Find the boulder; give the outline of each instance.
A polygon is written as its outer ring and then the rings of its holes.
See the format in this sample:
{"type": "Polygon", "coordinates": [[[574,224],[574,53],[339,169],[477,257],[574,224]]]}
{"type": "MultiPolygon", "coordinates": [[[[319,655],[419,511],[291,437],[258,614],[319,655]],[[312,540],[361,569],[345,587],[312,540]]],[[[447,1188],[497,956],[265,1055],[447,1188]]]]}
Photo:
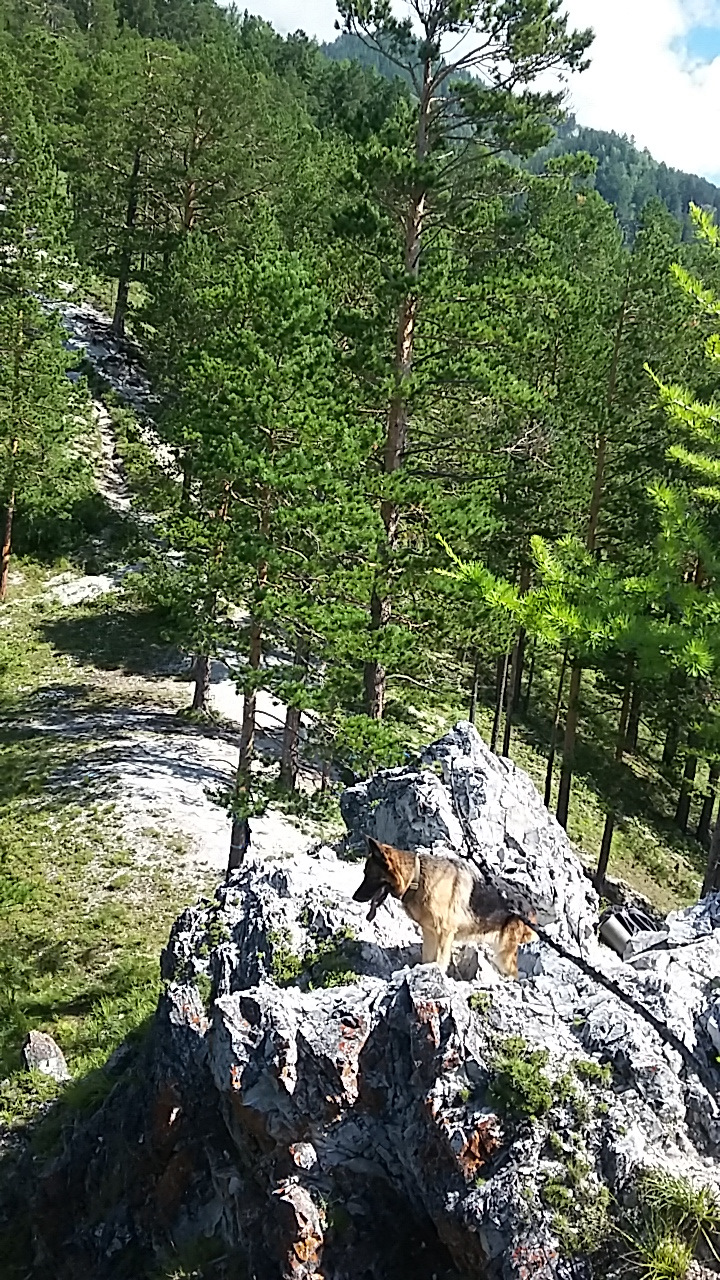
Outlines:
{"type": "MultiPolygon", "coordinates": [[[[149,1036],[96,1114],[66,1135],[64,1149],[37,1175],[31,1214],[38,1276],[116,1280],[178,1266],[184,1257],[216,1259],[191,1274],[224,1278],[244,1274],[259,1280],[464,1280],[564,1280],[627,1275],[627,1244],[612,1224],[642,1221],[643,1171],[652,1170],[720,1191],[720,1113],[715,1080],[720,956],[717,898],[671,916],[662,946],[624,962],[594,941],[595,899],[565,833],[550,819],[525,774],[489,753],[470,726],[462,724],[424,753],[422,767],[384,771],[345,794],[350,854],[365,831],[409,848],[468,854],[455,809],[462,803],[485,858],[513,892],[542,899],[556,936],[590,955],[670,1027],[698,1059],[703,1079],[627,1004],[540,941],[525,949],[520,981],[503,978],[480,949],[469,972],[462,955],[450,976],[420,962],[418,933],[397,902],[387,902],[371,924],[351,897],[361,878],[360,864],[324,846],[294,857],[248,858],[214,899],[189,908],[177,919],[162,958],[163,992],[149,1036]]],[[[698,1264],[718,1270],[710,1251],[698,1264]]]]}
{"type": "Polygon", "coordinates": [[[474,862],[482,874],[488,866],[497,885],[521,907],[535,909],[539,924],[559,940],[581,947],[593,944],[598,912],[598,897],[586,876],[566,832],[546,808],[531,779],[512,762],[493,754],[470,723],[462,722],[421,754],[419,768],[385,769],[342,793],[341,810],[349,832],[348,847],[360,851],[369,835],[400,848],[465,857],[474,862]],[[463,826],[471,832],[469,845],[463,826]]]}
{"type": "Polygon", "coordinates": [[[22,1051],[23,1064],[29,1070],[34,1070],[48,1076],[61,1083],[66,1082],[71,1079],[66,1061],[61,1049],[49,1034],[32,1029],[27,1035],[22,1051]]]}

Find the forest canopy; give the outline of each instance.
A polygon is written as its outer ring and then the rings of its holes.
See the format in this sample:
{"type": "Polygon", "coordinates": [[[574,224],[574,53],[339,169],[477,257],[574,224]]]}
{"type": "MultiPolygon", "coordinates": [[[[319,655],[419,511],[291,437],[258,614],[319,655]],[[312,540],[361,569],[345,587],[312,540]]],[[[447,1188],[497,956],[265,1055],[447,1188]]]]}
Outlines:
{"type": "Polygon", "coordinates": [[[89,533],[92,481],[78,405],[83,393],[52,305],[61,297],[102,299],[112,312],[112,335],[141,361],[153,387],[152,437],[170,469],[147,459],[141,482],[153,522],[138,590],[175,644],[193,658],[195,712],[204,714],[210,660],[231,650],[244,707],[232,809],[234,851],[241,847],[243,823],[266,803],[255,766],[257,690],[270,686],[286,706],[278,785],[294,791],[303,723],[325,780],[396,763],[453,714],[482,717],[493,749],[540,757],[546,802],[571,827],[577,776],[602,811],[601,829],[586,835],[603,884],[615,831],[636,822],[673,832],[696,879],[718,880],[717,850],[707,857],[720,764],[717,374],[718,190],[656,163],[625,139],[581,128],[564,116],[562,96],[538,89],[548,71],[581,71],[592,56],[592,32],[573,30],[556,0],[418,5],[414,28],[381,4],[341,0],[341,38],[324,50],[300,33],[283,39],[266,22],[202,0],[7,0],[0,29],[0,458],[0,500],[4,513],[2,597],[14,549],[40,553],[89,533]],[[460,50],[447,60],[449,34],[460,50]]]}

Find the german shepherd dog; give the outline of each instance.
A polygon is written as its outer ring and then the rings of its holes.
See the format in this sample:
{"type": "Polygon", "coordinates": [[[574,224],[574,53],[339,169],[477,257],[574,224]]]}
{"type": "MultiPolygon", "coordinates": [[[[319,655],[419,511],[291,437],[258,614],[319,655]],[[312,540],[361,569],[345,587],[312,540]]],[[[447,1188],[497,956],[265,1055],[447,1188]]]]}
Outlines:
{"type": "Polygon", "coordinates": [[[518,977],[517,956],[518,946],[535,938],[532,930],[510,909],[494,886],[484,883],[470,867],[454,859],[402,851],[368,837],[369,856],[366,861],[363,881],[353,896],[354,900],[371,904],[367,919],[372,921],[378,908],[389,894],[400,900],[407,914],[422,930],[422,963],[436,962],[446,973],[455,940],[479,940],[489,946],[497,967],[508,976],[518,977]]]}

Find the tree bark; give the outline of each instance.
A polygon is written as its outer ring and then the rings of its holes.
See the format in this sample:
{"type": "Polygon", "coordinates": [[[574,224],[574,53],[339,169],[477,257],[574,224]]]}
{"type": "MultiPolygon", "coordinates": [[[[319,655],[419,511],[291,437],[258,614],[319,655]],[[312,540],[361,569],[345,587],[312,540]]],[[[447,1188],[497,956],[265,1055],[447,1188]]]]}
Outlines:
{"type": "MultiPolygon", "coordinates": [[[[686,758],[678,799],[675,816],[675,823],[684,834],[687,829],[693,791],[693,785],[696,774],[698,760],[696,755],[690,751],[686,758]]],[[[688,738],[688,747],[691,748],[695,745],[696,735],[692,734],[688,738]]]]}
{"type": "Polygon", "coordinates": [[[189,450],[186,450],[183,456],[182,473],[181,506],[183,511],[187,511],[190,506],[192,478],[192,458],[189,450]]]}
{"type": "Polygon", "coordinates": [[[518,688],[518,671],[521,664],[521,649],[523,642],[524,632],[520,630],[512,650],[511,665],[509,675],[506,681],[506,706],[502,753],[503,757],[509,757],[514,707],[518,688]]]}
{"type": "MultiPolygon", "coordinates": [[[[12,545],[13,526],[16,503],[16,476],[15,469],[20,440],[19,433],[12,438],[10,453],[10,463],[8,479],[10,483],[10,493],[5,512],[2,545],[0,552],[0,603],[6,600],[12,545]]],[[[18,316],[16,339],[13,355],[13,376],[10,409],[10,420],[15,430],[19,432],[20,418],[19,413],[20,385],[24,331],[24,313],[21,309],[18,316]]]]}
{"type": "Polygon", "coordinates": [[[625,748],[627,752],[634,753],[637,749],[642,707],[642,687],[636,682],[633,688],[628,720],[626,746],[625,748]]]}
{"type": "Polygon", "coordinates": [[[112,333],[119,338],[123,338],[125,331],[125,322],[128,306],[133,250],[133,237],[137,215],[139,199],[139,178],[141,159],[141,153],[139,149],[135,151],[130,179],[125,224],[123,231],[123,247],[120,256],[117,293],[111,329],[112,333]]]}
{"type": "MultiPolygon", "coordinates": [[[[302,713],[300,709],[289,705],[286,712],[281,755],[279,778],[280,784],[289,791],[294,791],[299,767],[299,734],[301,725],[302,713]]],[[[306,670],[309,653],[307,642],[298,640],[293,663],[294,667],[306,670]]]]}
{"type": "MultiPolygon", "coordinates": [[[[565,733],[563,745],[563,758],[556,814],[557,820],[564,829],[567,825],[579,712],[579,701],[582,673],[582,667],[577,661],[572,663],[565,733]]],[[[603,428],[598,435],[597,441],[595,473],[586,534],[586,547],[591,553],[596,550],[597,534],[605,477],[608,443],[607,429],[603,428]]],[[[630,277],[628,273],[624,297],[617,322],[609,372],[606,405],[608,421],[615,396],[620,352],[629,297],[630,277]]]]}
{"type": "Polygon", "coordinates": [[[279,780],[281,785],[289,791],[293,791],[295,787],[299,765],[299,735],[301,724],[302,714],[299,708],[289,706],[286,711],[280,767],[279,780]]]}
{"type": "MultiPolygon", "coordinates": [[[[511,668],[506,689],[506,713],[502,754],[505,758],[509,757],[514,712],[519,696],[522,674],[526,634],[525,629],[521,627],[518,632],[512,649],[511,668]]],[[[519,588],[522,595],[527,593],[530,583],[530,567],[523,563],[520,568],[519,579],[519,588]]]]}
{"type": "Polygon", "coordinates": [[[674,763],[676,756],[679,743],[680,731],[679,721],[673,720],[668,726],[664,743],[662,757],[662,764],[668,767],[674,763]]]}
{"type": "Polygon", "coordinates": [[[720,818],[718,818],[713,831],[703,885],[701,891],[701,898],[712,892],[720,892],[720,818]]]}
{"type": "Polygon", "coordinates": [[[12,489],[6,509],[3,532],[3,537],[0,568],[0,603],[4,602],[6,598],[11,555],[13,523],[15,507],[15,489],[12,489]]]}
{"type": "MultiPolygon", "coordinates": [[[[365,713],[370,717],[378,720],[382,719],[386,697],[387,671],[377,659],[364,664],[365,713]]],[[[371,632],[379,633],[389,621],[391,613],[391,605],[388,597],[382,598],[376,586],[374,586],[371,597],[370,612],[370,626],[371,632]]]]}
{"type": "Polygon", "coordinates": [[[535,639],[533,639],[530,662],[525,691],[522,701],[523,716],[528,716],[534,674],[536,657],[537,643],[535,639]]]}
{"type": "MultiPolygon", "coordinates": [[[[630,712],[632,689],[632,674],[635,660],[631,660],[628,665],[627,674],[623,694],[614,757],[616,763],[621,764],[626,748],[628,721],[630,712]]],[[[603,889],[607,872],[616,817],[615,809],[611,807],[606,816],[598,863],[595,878],[595,886],[599,893],[603,889]]]]}
{"type": "Polygon", "coordinates": [[[720,761],[713,761],[710,766],[706,793],[704,797],[702,808],[696,831],[696,840],[707,848],[709,844],[710,827],[717,791],[717,785],[720,778],[720,761]]]}
{"type": "Polygon", "coordinates": [[[490,750],[496,752],[497,741],[507,680],[510,657],[510,650],[498,659],[496,698],[495,709],[490,744],[490,750]]]}
{"type": "Polygon", "coordinates": [[[227,880],[233,871],[239,868],[250,844],[251,836],[248,818],[235,816],[232,823],[230,847],[226,876],[227,880]]]}
{"type": "MultiPolygon", "coordinates": [[[[234,788],[234,811],[227,873],[239,866],[247,846],[245,842],[248,832],[247,815],[235,812],[250,793],[250,772],[254,749],[257,690],[253,679],[244,695],[238,760],[234,788]]],[[[256,673],[260,667],[262,654],[262,625],[254,619],[251,623],[248,666],[251,673],[256,673]]]]}
{"type": "MultiPolygon", "coordinates": [[[[406,385],[412,371],[419,298],[417,290],[412,288],[403,299],[398,312],[394,365],[394,391],[390,401],[383,459],[383,473],[389,475],[402,468],[407,450],[409,419],[406,385]]],[[[426,214],[427,192],[424,185],[418,185],[411,193],[405,223],[404,265],[406,275],[417,281],[419,277],[424,223],[426,214]]],[[[377,658],[364,665],[365,713],[375,719],[382,719],[386,695],[387,672],[377,658]]],[[[420,97],[416,134],[416,159],[421,163],[426,158],[428,149],[428,132],[432,100],[431,86],[432,66],[430,57],[425,57],[423,71],[423,86],[420,97]]],[[[386,497],[381,504],[381,515],[385,531],[385,540],[379,558],[382,562],[390,559],[397,544],[400,510],[395,500],[386,497]]],[[[392,611],[388,583],[383,584],[376,578],[371,599],[370,630],[376,633],[389,624],[392,611]]]]}
{"type": "Polygon", "coordinates": [[[571,672],[563,747],[562,764],[556,812],[556,817],[563,829],[567,826],[579,712],[579,700],[582,672],[582,666],[576,660],[571,667],[571,672]]]}
{"type": "Polygon", "coordinates": [[[552,791],[552,782],[556,749],[558,728],[562,703],[564,683],[568,658],[568,648],[564,650],[551,730],[545,781],[544,804],[549,810],[552,791]]]}
{"type": "Polygon", "coordinates": [[[192,703],[192,711],[201,713],[205,713],[210,681],[210,660],[208,654],[196,654],[193,664],[192,673],[195,682],[192,703]]]}
{"type": "Polygon", "coordinates": [[[476,716],[478,693],[480,666],[480,651],[476,650],[474,662],[471,686],[468,716],[469,722],[474,725],[476,720],[476,716]]]}

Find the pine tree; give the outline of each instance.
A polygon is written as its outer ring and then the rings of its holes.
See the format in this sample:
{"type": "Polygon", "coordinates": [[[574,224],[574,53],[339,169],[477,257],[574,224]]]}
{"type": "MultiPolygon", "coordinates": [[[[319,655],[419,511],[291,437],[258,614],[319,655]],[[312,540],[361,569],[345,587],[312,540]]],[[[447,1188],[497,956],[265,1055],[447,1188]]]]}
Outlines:
{"type": "MultiPolygon", "coordinates": [[[[716,399],[701,400],[677,382],[661,381],[655,373],[654,378],[660,394],[660,401],[675,429],[676,438],[668,450],[668,456],[688,476],[687,496],[676,496],[678,519],[693,530],[698,564],[702,564],[702,574],[696,571],[712,605],[716,599],[719,576],[717,549],[720,543],[720,405],[716,399]]],[[[715,291],[679,263],[674,269],[675,278],[685,296],[693,301],[714,325],[720,313],[720,301],[715,291]]],[[[691,212],[697,235],[712,257],[720,257],[720,231],[709,214],[693,205],[691,212]]],[[[703,894],[720,888],[720,822],[716,822],[703,887],[703,894]]],[[[705,342],[705,353],[712,375],[720,361],[720,335],[712,331],[705,342]]],[[[691,751],[688,757],[681,799],[682,805],[681,819],[687,820],[685,799],[694,756],[691,751]]],[[[710,381],[717,385],[717,374],[710,381]]]]}
{"type": "MultiPolygon", "coordinates": [[[[330,657],[349,615],[346,602],[338,609],[338,577],[350,583],[374,526],[355,492],[364,442],[335,387],[335,353],[328,337],[327,300],[297,256],[261,239],[261,226],[252,259],[227,258],[195,234],[179,255],[168,280],[176,282],[178,305],[169,306],[171,283],[145,316],[166,367],[166,408],[159,425],[167,440],[178,450],[193,449],[193,481],[186,500],[166,522],[171,543],[185,558],[181,569],[165,571],[166,601],[174,597],[175,618],[187,620],[183,641],[204,654],[241,644],[245,655],[234,671],[244,698],[234,805],[233,849],[241,846],[245,820],[255,809],[252,775],[257,690],[268,682],[287,692],[288,683],[298,683],[294,656],[282,671],[262,669],[270,640],[310,658],[311,649],[330,657]],[[227,608],[240,603],[250,615],[239,634],[227,608]],[[188,315],[198,318],[191,344],[183,327],[188,315]]],[[[295,706],[311,705],[309,694],[296,687],[295,706]]]]}
{"type": "Polygon", "coordinates": [[[62,244],[68,213],[54,157],[34,118],[28,94],[9,56],[0,52],[0,449],[2,456],[0,495],[4,508],[0,573],[0,601],[6,594],[16,512],[45,511],[70,500],[73,480],[86,469],[71,446],[78,430],[70,413],[71,387],[65,375],[69,361],[63,349],[59,325],[53,317],[44,314],[37,295],[53,288],[63,265],[62,244]]]}
{"type": "MultiPolygon", "coordinates": [[[[508,149],[527,154],[547,139],[546,121],[558,108],[558,97],[530,93],[527,87],[543,71],[581,67],[590,32],[567,33],[567,20],[558,16],[556,3],[507,6],[496,0],[477,0],[461,13],[451,3],[412,7],[419,34],[415,35],[410,19],[397,21],[386,2],[357,7],[351,1],[340,5],[344,31],[361,37],[398,67],[411,88],[408,106],[399,106],[391,125],[365,159],[366,179],[391,213],[388,230],[399,222],[402,238],[394,247],[393,355],[389,355],[385,437],[382,452],[381,512],[385,533],[370,603],[370,627],[383,651],[383,633],[392,618],[392,559],[398,545],[400,518],[396,477],[405,464],[410,441],[411,393],[421,301],[421,272],[426,269],[428,237],[435,237],[449,210],[465,207],[475,197],[488,157],[508,149]],[[471,35],[467,51],[446,62],[441,50],[448,40],[462,51],[464,35],[471,35]],[[468,75],[478,71],[483,79],[468,75]]],[[[381,718],[385,699],[386,671],[380,656],[369,656],[365,668],[365,708],[372,717],[381,718]]]]}

